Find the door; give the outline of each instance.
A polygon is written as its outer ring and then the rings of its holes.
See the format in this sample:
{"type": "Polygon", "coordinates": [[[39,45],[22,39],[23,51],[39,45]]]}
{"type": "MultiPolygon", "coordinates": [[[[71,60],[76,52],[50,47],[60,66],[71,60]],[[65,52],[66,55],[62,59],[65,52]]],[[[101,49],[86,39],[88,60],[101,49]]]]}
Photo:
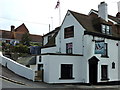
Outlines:
{"type": "Polygon", "coordinates": [[[89,83],[92,84],[97,84],[97,79],[98,75],[97,77],[98,69],[98,61],[99,61],[95,56],[90,59],[89,60],[89,83]]]}
{"type": "Polygon", "coordinates": [[[44,75],[43,64],[38,64],[38,71],[35,71],[36,74],[35,79],[37,81],[42,80],[40,81],[44,81],[43,78],[44,75]]]}
{"type": "Polygon", "coordinates": [[[89,80],[90,84],[96,84],[97,82],[97,64],[89,64],[89,80]]]}

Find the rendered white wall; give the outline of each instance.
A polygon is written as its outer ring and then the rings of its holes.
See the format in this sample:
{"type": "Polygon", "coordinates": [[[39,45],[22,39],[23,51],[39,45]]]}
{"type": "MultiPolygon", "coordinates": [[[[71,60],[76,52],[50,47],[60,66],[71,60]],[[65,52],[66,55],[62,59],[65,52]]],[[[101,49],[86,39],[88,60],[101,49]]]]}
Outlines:
{"type": "Polygon", "coordinates": [[[49,73],[53,71],[50,71],[50,66],[49,68],[50,65],[49,64],[50,60],[49,62],[49,57],[47,55],[43,55],[42,58],[43,63],[44,75],[44,82],[49,83],[49,79],[50,77],[49,73]]]}
{"type": "Polygon", "coordinates": [[[57,51],[56,47],[51,47],[47,48],[42,48],[41,50],[41,54],[46,53],[57,53],[57,51]]]}
{"type": "Polygon", "coordinates": [[[108,16],[107,3],[103,2],[105,3],[100,3],[98,6],[98,16],[107,21],[108,21],[108,16]]]}
{"type": "MultiPolygon", "coordinates": [[[[85,45],[84,50],[85,59],[88,60],[93,56],[96,56],[100,61],[98,63],[98,82],[101,82],[101,65],[108,65],[108,77],[110,80],[108,81],[117,81],[118,79],[118,71],[119,73],[118,68],[118,46],[115,44],[119,42],[118,41],[109,39],[105,39],[105,43],[108,43],[108,54],[109,58],[104,58],[100,56],[102,55],[98,54],[94,54],[95,44],[95,43],[96,42],[92,41],[93,37],[89,35],[86,35],[84,39],[85,42],[84,47],[85,45]],[[112,62],[115,62],[115,69],[112,69],[112,62]]],[[[87,75],[89,81],[89,62],[87,65],[87,70],[88,74],[87,75]]],[[[98,40],[103,39],[101,38],[96,37],[93,39],[98,40]]]]}
{"type": "Polygon", "coordinates": [[[14,61],[8,58],[3,56],[1,51],[0,54],[0,65],[1,63],[4,67],[5,66],[12,71],[17,74],[21,76],[34,81],[35,73],[33,70],[29,68],[14,61]]]}
{"type": "Polygon", "coordinates": [[[70,11],[69,13],[68,11],[69,15],[66,15],[66,17],[61,27],[61,31],[60,29],[58,36],[59,35],[57,38],[57,46],[58,44],[60,48],[61,46],[61,53],[66,53],[66,43],[68,43],[72,42],[73,44],[73,54],[82,54],[82,46],[83,48],[82,43],[83,45],[82,38],[84,37],[82,37],[84,33],[84,29],[78,22],[74,17],[71,13],[70,15],[70,11]],[[70,38],[68,38],[64,39],[64,28],[69,27],[71,26],[74,26],[74,37],[70,38]],[[59,41],[61,37],[61,44],[59,41]],[[71,22],[72,20],[72,24],[71,22]]]}
{"type": "Polygon", "coordinates": [[[37,65],[30,65],[30,67],[33,71],[37,71],[37,65]]]}
{"type": "MultiPolygon", "coordinates": [[[[61,27],[61,29],[58,33],[57,37],[56,38],[56,47],[54,48],[43,49],[42,52],[47,53],[49,52],[56,53],[56,51],[61,51],[61,53],[66,53],[66,43],[68,43],[72,42],[73,44],[73,54],[84,54],[82,55],[84,56],[79,59],[78,60],[77,56],[60,56],[48,55],[42,56],[42,59],[45,66],[44,68],[45,70],[45,82],[50,83],[63,83],[82,82],[89,83],[89,64],[88,60],[92,57],[95,56],[100,60],[98,63],[98,82],[102,82],[101,79],[101,65],[108,65],[108,75],[110,80],[108,81],[117,81],[118,79],[118,74],[120,80],[120,66],[118,63],[118,56],[119,58],[120,59],[120,46],[119,49],[119,54],[118,51],[118,46],[115,44],[119,42],[117,40],[105,39],[105,43],[108,43],[108,54],[109,58],[102,58],[100,54],[96,54],[94,53],[95,45],[95,41],[92,41],[93,39],[93,36],[91,35],[84,35],[84,29],[72,15],[68,12],[70,15],[65,17],[64,21],[61,27]],[[60,71],[59,73],[60,68],[60,64],[64,64],[62,63],[74,64],[74,68],[75,70],[74,75],[79,79],[73,80],[59,80],[58,78],[60,75],[60,71]],[[75,37],[71,38],[64,39],[64,28],[71,26],[74,25],[75,29],[74,30],[74,36],[75,37]],[[112,69],[112,62],[115,62],[115,69],[112,69]],[[77,67],[82,68],[77,70],[77,67]],[[81,73],[77,72],[80,70],[81,73]],[[82,60],[82,62],[79,61],[80,60],[82,60]],[[61,43],[60,41],[61,39],[61,43]],[[79,62],[79,66],[78,64],[79,62]],[[82,63],[82,66],[81,64],[82,63]]],[[[94,39],[97,40],[104,40],[104,38],[96,37],[94,39]]],[[[120,60],[119,61],[120,64],[120,60]]]]}
{"type": "Polygon", "coordinates": [[[120,42],[119,40],[118,47],[119,45],[118,52],[118,61],[119,59],[118,64],[118,71],[119,69],[118,73],[118,77],[120,82],[120,42]]]}
{"type": "Polygon", "coordinates": [[[85,69],[83,69],[83,65],[84,67],[83,62],[84,61],[82,57],[83,56],[66,56],[62,55],[64,56],[60,55],[61,56],[57,55],[44,55],[46,56],[42,56],[42,60],[44,61],[44,78],[46,83],[79,83],[79,82],[83,83],[87,81],[85,76],[84,75],[85,69]],[[61,64],[73,64],[73,77],[76,79],[71,79],[61,80],[59,79],[61,75],[61,64]]]}

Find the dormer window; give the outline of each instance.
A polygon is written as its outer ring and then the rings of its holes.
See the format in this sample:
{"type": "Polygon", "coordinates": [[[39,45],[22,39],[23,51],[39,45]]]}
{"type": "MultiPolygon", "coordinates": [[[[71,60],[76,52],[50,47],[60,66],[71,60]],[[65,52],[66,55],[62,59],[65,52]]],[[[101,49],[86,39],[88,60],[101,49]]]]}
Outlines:
{"type": "Polygon", "coordinates": [[[48,37],[48,42],[50,40],[52,36],[50,34],[48,37]]]}
{"type": "Polygon", "coordinates": [[[111,26],[102,24],[102,33],[110,35],[111,33],[111,26]]]}

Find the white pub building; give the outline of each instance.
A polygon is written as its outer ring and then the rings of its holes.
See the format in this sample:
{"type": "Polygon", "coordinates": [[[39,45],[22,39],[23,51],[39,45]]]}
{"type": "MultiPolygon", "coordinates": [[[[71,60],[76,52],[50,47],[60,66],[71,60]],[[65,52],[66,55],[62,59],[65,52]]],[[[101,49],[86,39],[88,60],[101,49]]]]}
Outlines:
{"type": "MultiPolygon", "coordinates": [[[[108,15],[107,6],[106,2],[101,2],[98,6],[98,11],[92,9],[89,13],[88,15],[83,14],[69,10],[68,10],[64,19],[60,27],[57,28],[53,31],[45,35],[44,34],[43,40],[44,38],[43,42],[44,46],[41,51],[41,61],[37,64],[40,64],[37,66],[42,66],[43,70],[43,81],[47,83],[88,83],[95,84],[101,82],[116,82],[120,81],[120,12],[118,12],[116,16],[114,16],[108,15]]],[[[120,2],[118,2],[119,6],[120,2]]]]}

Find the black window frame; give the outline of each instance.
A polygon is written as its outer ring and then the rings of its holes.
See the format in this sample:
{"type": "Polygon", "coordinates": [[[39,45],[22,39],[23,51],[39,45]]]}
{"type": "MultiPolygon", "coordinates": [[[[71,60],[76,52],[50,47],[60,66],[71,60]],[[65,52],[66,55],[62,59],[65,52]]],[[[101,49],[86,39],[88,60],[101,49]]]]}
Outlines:
{"type": "Polygon", "coordinates": [[[106,43],[104,43],[105,47],[104,48],[104,54],[101,54],[101,57],[104,57],[109,58],[108,53],[108,44],[106,43]]]}
{"type": "Polygon", "coordinates": [[[102,24],[101,27],[102,33],[109,35],[112,35],[112,26],[110,25],[102,24]],[[104,29],[103,27],[104,25],[104,29]],[[108,28],[109,26],[109,30],[108,28]]]}
{"type": "Polygon", "coordinates": [[[64,28],[64,39],[69,38],[75,37],[74,36],[74,26],[72,26],[64,28]]]}
{"type": "Polygon", "coordinates": [[[74,79],[73,76],[73,64],[61,64],[61,77],[58,79],[74,79]]]}
{"type": "Polygon", "coordinates": [[[101,65],[101,80],[109,80],[108,75],[108,65],[101,65]]]}
{"type": "Polygon", "coordinates": [[[66,54],[73,54],[73,43],[72,42],[70,43],[66,43],[66,54]],[[72,46],[72,48],[69,48],[68,45],[71,44],[72,46]]]}
{"type": "Polygon", "coordinates": [[[39,62],[41,62],[41,56],[39,56],[39,62]]]}

